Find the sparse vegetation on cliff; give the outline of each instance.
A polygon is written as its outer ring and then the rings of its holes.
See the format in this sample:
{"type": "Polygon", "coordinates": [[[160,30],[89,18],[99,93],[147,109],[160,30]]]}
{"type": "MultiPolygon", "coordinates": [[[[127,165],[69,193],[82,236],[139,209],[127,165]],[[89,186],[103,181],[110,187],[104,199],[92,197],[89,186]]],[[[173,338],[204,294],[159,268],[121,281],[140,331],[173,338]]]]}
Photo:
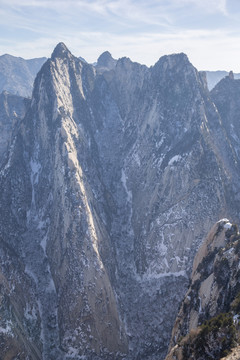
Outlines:
{"type": "Polygon", "coordinates": [[[208,360],[212,359],[216,360],[220,359],[228,354],[233,347],[237,345],[238,336],[238,325],[233,319],[233,313],[222,313],[209,320],[204,322],[204,324],[196,329],[192,329],[189,334],[185,337],[179,342],[178,346],[182,348],[182,359],[185,360],[191,359],[202,360],[208,360]]]}

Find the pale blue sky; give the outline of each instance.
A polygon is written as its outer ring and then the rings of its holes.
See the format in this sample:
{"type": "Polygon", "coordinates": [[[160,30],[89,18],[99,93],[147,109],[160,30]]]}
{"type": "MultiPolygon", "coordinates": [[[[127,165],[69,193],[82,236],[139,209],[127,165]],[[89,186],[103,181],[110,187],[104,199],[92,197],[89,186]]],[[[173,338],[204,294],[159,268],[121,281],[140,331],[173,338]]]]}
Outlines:
{"type": "Polygon", "coordinates": [[[148,65],[153,65],[162,55],[180,52],[185,52],[194,66],[201,70],[206,69],[215,70],[222,69],[240,72],[240,0],[64,0],[0,0],[0,55],[6,53],[27,58],[31,58],[44,56],[49,57],[53,49],[58,42],[63,41],[74,55],[83,57],[89,62],[94,62],[103,51],[109,50],[114,58],[129,56],[132,60],[148,65]]]}

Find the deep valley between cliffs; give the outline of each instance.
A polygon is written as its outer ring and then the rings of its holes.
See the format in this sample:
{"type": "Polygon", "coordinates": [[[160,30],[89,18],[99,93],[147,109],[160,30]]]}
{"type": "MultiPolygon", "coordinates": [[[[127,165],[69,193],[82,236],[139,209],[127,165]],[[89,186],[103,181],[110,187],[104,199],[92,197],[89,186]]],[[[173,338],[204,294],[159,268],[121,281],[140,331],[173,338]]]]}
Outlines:
{"type": "Polygon", "coordinates": [[[1,306],[0,331],[0,346],[2,359],[64,360],[73,359],[116,359],[135,360],[165,359],[175,319],[189,284],[194,256],[215,222],[222,218],[228,218],[234,223],[239,223],[240,153],[240,127],[239,123],[240,97],[240,80],[235,80],[231,74],[222,80],[209,93],[205,74],[194,68],[185,54],[175,54],[163,57],[150,69],[125,57],[115,61],[108,52],[101,55],[95,67],[72,55],[64,44],[60,42],[38,73],[35,80],[31,100],[5,92],[0,95],[0,154],[1,158],[0,181],[0,302],[1,306]]]}

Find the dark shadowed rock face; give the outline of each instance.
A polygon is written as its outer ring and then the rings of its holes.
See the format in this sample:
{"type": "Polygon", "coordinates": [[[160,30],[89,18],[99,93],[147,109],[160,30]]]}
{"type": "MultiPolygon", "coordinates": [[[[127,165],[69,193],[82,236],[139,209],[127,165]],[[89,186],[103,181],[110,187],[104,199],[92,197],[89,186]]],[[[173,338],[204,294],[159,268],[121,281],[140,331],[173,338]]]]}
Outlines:
{"type": "MultiPolygon", "coordinates": [[[[210,227],[223,214],[236,219],[240,208],[233,195],[239,189],[237,183],[232,188],[232,176],[239,178],[238,165],[221,118],[205,86],[203,79],[184,54],[165,56],[150,69],[125,58],[119,59],[109,71],[100,72],[72,55],[62,42],[55,49],[51,58],[44,64],[35,81],[31,104],[14,137],[7,164],[1,171],[0,186],[0,235],[6,245],[13,250],[23,267],[19,275],[31,296],[24,297],[19,293],[23,311],[19,314],[17,323],[21,325],[22,337],[18,343],[35,359],[79,359],[85,355],[87,359],[161,359],[165,355],[178,306],[186,290],[192,262],[196,251],[210,227]],[[28,309],[36,309],[36,321],[27,317],[28,309]],[[34,331],[27,346],[22,339],[28,336],[29,327],[34,331]],[[34,355],[30,347],[34,348],[38,355],[34,355]],[[41,334],[36,331],[36,323],[41,334]]],[[[17,267],[14,258],[10,258],[11,268],[5,282],[9,283],[17,267]]],[[[10,313],[9,326],[12,334],[17,334],[17,327],[10,313]]],[[[106,53],[100,61],[104,66],[113,60],[106,53]]],[[[5,293],[9,303],[13,301],[11,293],[5,293]]]]}
{"type": "Polygon", "coordinates": [[[222,119],[222,123],[230,140],[236,154],[236,161],[239,161],[240,150],[239,146],[240,132],[239,118],[240,104],[240,80],[234,78],[231,72],[230,74],[220,81],[217,85],[211,92],[211,96],[220,114],[222,119]]]}
{"type": "Polygon", "coordinates": [[[23,118],[26,112],[27,106],[29,105],[29,101],[19,96],[9,94],[9,93],[5,91],[0,94],[0,134],[1,132],[0,141],[0,162],[2,162],[4,156],[8,152],[10,144],[14,137],[14,133],[20,122],[23,118]]]}

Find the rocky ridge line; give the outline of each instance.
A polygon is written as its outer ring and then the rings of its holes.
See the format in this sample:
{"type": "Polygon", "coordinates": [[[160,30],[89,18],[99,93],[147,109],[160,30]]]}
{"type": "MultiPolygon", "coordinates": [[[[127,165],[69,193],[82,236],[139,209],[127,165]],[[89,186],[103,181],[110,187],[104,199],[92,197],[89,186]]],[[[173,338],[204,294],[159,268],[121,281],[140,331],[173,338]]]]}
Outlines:
{"type": "MultiPolygon", "coordinates": [[[[212,223],[225,213],[236,219],[240,205],[235,196],[239,191],[239,162],[224,123],[207,89],[203,78],[183,54],[164,56],[150,69],[125,58],[119,59],[110,70],[100,73],[92,66],[72,55],[61,42],[55,49],[51,58],[44,64],[35,81],[31,104],[17,131],[6,166],[2,168],[0,182],[0,235],[9,248],[14,250],[24,267],[20,277],[22,282],[26,282],[32,295],[30,300],[21,297],[23,311],[18,316],[25,336],[31,328],[30,342],[36,346],[44,359],[80,359],[84,356],[94,359],[162,359],[165,355],[178,305],[186,290],[192,261],[198,247],[212,223]],[[28,309],[35,309],[37,322],[28,318],[28,309]],[[41,335],[36,330],[37,325],[41,335]]],[[[16,266],[14,259],[10,260],[12,270],[7,274],[10,280],[16,266]]],[[[16,329],[13,322],[12,333],[16,329]]],[[[11,300],[11,292],[7,297],[11,300]]]]}

